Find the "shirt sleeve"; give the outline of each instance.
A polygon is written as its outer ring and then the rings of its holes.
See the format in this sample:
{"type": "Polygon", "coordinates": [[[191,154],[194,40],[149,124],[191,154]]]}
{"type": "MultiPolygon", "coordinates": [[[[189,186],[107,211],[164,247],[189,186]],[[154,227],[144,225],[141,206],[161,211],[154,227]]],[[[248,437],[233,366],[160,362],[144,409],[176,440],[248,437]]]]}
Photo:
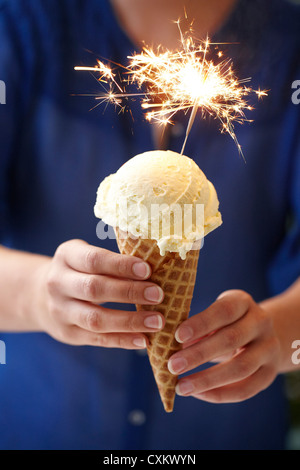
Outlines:
{"type": "Polygon", "coordinates": [[[21,120],[21,111],[22,105],[20,71],[19,49],[17,45],[17,23],[13,18],[7,7],[9,3],[1,1],[0,4],[0,243],[2,242],[6,232],[9,217],[8,210],[9,203],[8,197],[11,173],[12,159],[13,155],[16,150],[17,142],[18,130],[21,120]]]}
{"type": "Polygon", "coordinates": [[[284,238],[272,262],[268,273],[270,290],[272,295],[276,295],[287,289],[300,275],[300,137],[299,133],[300,123],[300,105],[293,105],[293,115],[290,121],[291,128],[294,128],[294,144],[292,147],[292,154],[290,160],[285,156],[291,163],[289,174],[289,213],[287,214],[286,233],[284,238]]]}

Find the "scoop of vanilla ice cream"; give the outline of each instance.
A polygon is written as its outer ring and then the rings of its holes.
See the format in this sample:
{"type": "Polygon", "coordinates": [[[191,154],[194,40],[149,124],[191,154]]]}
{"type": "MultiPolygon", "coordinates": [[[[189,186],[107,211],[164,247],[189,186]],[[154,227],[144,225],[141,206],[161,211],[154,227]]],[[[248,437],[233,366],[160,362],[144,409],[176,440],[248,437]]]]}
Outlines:
{"type": "Polygon", "coordinates": [[[96,217],[100,218],[107,224],[139,237],[155,239],[162,255],[167,251],[178,252],[183,259],[196,241],[201,239],[207,234],[222,224],[217,195],[214,187],[194,161],[188,157],[171,151],[157,151],[146,152],[138,155],[129,160],[115,173],[105,178],[98,188],[96,203],[94,209],[96,217]]]}

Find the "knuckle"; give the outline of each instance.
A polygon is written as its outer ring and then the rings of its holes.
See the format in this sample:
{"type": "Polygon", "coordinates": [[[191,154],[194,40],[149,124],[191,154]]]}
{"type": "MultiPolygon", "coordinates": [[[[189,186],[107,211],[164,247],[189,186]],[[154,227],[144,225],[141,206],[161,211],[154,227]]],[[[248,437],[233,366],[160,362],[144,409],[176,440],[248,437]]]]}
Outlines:
{"type": "Polygon", "coordinates": [[[56,294],[58,291],[59,285],[57,276],[55,276],[51,273],[50,273],[47,278],[46,283],[47,290],[48,292],[51,296],[56,294]]]}
{"type": "Polygon", "coordinates": [[[97,295],[101,289],[98,284],[96,277],[90,275],[83,278],[83,283],[82,287],[85,298],[90,299],[95,299],[97,295]]]}
{"type": "Polygon", "coordinates": [[[186,357],[188,364],[191,364],[195,362],[195,361],[200,364],[207,362],[205,353],[204,352],[202,346],[198,345],[198,346],[193,356],[187,357],[186,357]]]}
{"type": "Polygon", "coordinates": [[[63,260],[64,259],[66,254],[66,250],[70,243],[71,242],[64,242],[58,246],[55,252],[54,257],[59,260],[63,260]]]}
{"type": "Polygon", "coordinates": [[[92,345],[99,346],[97,347],[112,348],[122,348],[127,349],[128,347],[128,342],[126,339],[124,335],[114,335],[100,334],[96,334],[92,336],[91,341],[92,345]]]}
{"type": "Polygon", "coordinates": [[[133,281],[128,281],[126,284],[126,297],[129,301],[130,303],[134,303],[137,299],[138,298],[138,294],[136,286],[136,283],[133,281]]]}
{"type": "Polygon", "coordinates": [[[101,315],[100,315],[98,310],[94,309],[90,309],[85,316],[85,324],[87,329],[93,331],[99,331],[102,329],[101,320],[101,315]]]}
{"type": "Polygon", "coordinates": [[[60,245],[59,245],[56,250],[54,256],[54,257],[59,258],[61,257],[64,252],[64,247],[65,243],[64,243],[60,245]]]}
{"type": "Polygon", "coordinates": [[[93,345],[101,347],[109,347],[109,340],[108,335],[102,334],[95,334],[97,335],[93,335],[91,341],[93,345]]]}
{"type": "Polygon", "coordinates": [[[87,272],[96,272],[98,263],[101,263],[101,259],[99,259],[101,256],[98,251],[96,251],[93,247],[89,247],[86,252],[85,257],[85,265],[87,272]]]}
{"type": "Polygon", "coordinates": [[[241,335],[237,327],[233,327],[229,328],[224,332],[224,345],[226,349],[233,350],[240,346],[240,341],[241,335]]]}
{"type": "Polygon", "coordinates": [[[241,290],[239,291],[238,292],[239,299],[244,301],[250,304],[252,301],[253,303],[253,298],[248,292],[241,290]]]}
{"type": "Polygon", "coordinates": [[[201,376],[201,380],[200,382],[201,386],[201,390],[203,390],[203,391],[211,389],[212,385],[213,387],[213,383],[212,381],[206,374],[202,374],[201,376]]]}
{"type": "Polygon", "coordinates": [[[126,335],[118,335],[116,338],[116,344],[118,348],[127,349],[128,347],[128,341],[125,336],[126,335]]]}
{"type": "Polygon", "coordinates": [[[121,276],[125,276],[128,272],[128,261],[126,257],[122,255],[117,255],[115,256],[116,264],[116,269],[119,275],[121,276]]]}
{"type": "Polygon", "coordinates": [[[126,320],[125,325],[126,330],[130,332],[133,332],[138,331],[139,319],[139,317],[133,313],[129,312],[127,313],[129,313],[126,320]]]}
{"type": "Polygon", "coordinates": [[[234,314],[234,306],[233,301],[228,299],[224,299],[223,301],[222,310],[222,314],[225,321],[229,323],[231,320],[234,314]]]}

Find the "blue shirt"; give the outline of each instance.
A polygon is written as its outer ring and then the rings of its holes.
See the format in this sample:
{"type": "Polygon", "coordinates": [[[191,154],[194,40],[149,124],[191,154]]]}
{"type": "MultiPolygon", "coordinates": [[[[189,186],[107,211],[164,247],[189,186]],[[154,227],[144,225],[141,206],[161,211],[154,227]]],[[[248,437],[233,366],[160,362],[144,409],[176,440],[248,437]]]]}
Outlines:
{"type": "MultiPolygon", "coordinates": [[[[135,49],[117,23],[108,0],[1,0],[0,5],[0,79],[6,82],[6,104],[0,106],[0,241],[8,247],[52,256],[60,243],[73,238],[81,238],[92,244],[117,251],[115,240],[100,241],[95,234],[97,222],[93,213],[97,187],[104,177],[116,171],[123,162],[137,154],[154,148],[150,123],[146,122],[138,102],[130,102],[131,113],[120,114],[111,106],[89,110],[95,103],[93,98],[73,95],[102,92],[102,88],[89,74],[74,71],[74,65],[93,65],[98,57],[123,64],[135,49]]],[[[223,225],[207,237],[201,255],[191,314],[198,313],[214,301],[221,291],[232,288],[244,289],[258,301],[283,291],[300,275],[300,179],[299,108],[291,102],[293,80],[300,79],[299,8],[280,0],[241,0],[225,25],[212,39],[216,42],[235,43],[221,47],[232,58],[239,78],[252,77],[251,86],[270,90],[269,96],[261,101],[252,100],[255,110],[246,116],[255,122],[236,127],[236,133],[245,155],[246,163],[240,158],[231,137],[219,132],[219,124],[213,119],[196,119],[184,153],[193,158],[215,186],[219,197],[223,225]]],[[[287,419],[282,377],[278,377],[268,389],[240,404],[213,405],[191,398],[176,397],[174,413],[164,413],[147,357],[139,352],[61,344],[43,332],[0,335],[6,346],[7,364],[0,367],[0,448],[6,449],[281,449],[285,443],[287,419]]],[[[178,115],[170,134],[168,148],[180,152],[188,117],[178,115]]]]}

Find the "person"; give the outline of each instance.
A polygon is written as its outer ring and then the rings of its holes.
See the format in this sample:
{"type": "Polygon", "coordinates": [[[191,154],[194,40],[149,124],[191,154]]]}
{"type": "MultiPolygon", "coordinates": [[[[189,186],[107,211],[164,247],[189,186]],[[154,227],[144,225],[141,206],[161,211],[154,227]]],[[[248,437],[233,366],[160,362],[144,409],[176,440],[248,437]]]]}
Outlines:
{"type": "Polygon", "coordinates": [[[288,425],[283,373],[298,369],[291,359],[293,341],[299,339],[300,265],[300,182],[299,109],[291,100],[291,84],[300,77],[298,28],[300,16],[299,7],[282,0],[238,0],[186,1],[184,10],[180,0],[92,0],[86,3],[79,0],[2,0],[0,14],[0,77],[6,85],[6,103],[0,106],[1,135],[0,180],[0,236],[1,246],[0,323],[1,339],[6,345],[6,365],[1,364],[0,412],[0,448],[8,449],[285,449],[288,425]],[[176,115],[163,144],[155,136],[152,125],[147,122],[138,101],[129,101],[130,112],[119,113],[111,106],[94,108],[94,98],[79,94],[101,94],[103,86],[88,74],[73,70],[75,65],[94,65],[97,58],[124,65],[130,55],[144,43],[174,49],[180,44],[175,19],[192,18],[196,38],[210,37],[232,61],[240,79],[251,77],[253,89],[268,89],[268,97],[256,102],[248,118],[254,121],[235,128],[246,159],[242,161],[231,138],[221,133],[217,121],[197,116],[184,152],[195,160],[217,189],[224,225],[206,238],[201,254],[190,318],[179,327],[176,336],[184,348],[170,359],[169,370],[180,374],[173,414],[164,413],[145,351],[147,332],[158,330],[164,322],[159,313],[135,312],[133,303],[159,304],[163,294],[149,279],[149,267],[141,260],[118,254],[115,239],[98,240],[93,208],[99,183],[132,156],[162,146],[180,152],[188,117],[184,114],[176,115]]]}

